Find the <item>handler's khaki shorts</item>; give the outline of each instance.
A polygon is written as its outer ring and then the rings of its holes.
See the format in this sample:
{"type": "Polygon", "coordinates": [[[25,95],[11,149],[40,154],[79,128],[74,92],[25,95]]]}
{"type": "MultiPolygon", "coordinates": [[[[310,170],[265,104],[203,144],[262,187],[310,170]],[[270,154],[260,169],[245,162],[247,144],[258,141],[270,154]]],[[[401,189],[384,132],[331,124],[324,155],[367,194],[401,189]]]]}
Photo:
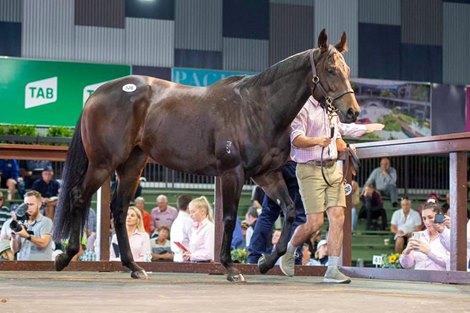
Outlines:
{"type": "Polygon", "coordinates": [[[311,164],[297,164],[296,173],[299,184],[299,188],[306,214],[318,213],[322,212],[331,207],[346,207],[345,191],[343,184],[343,177],[342,168],[335,163],[334,165],[328,168],[324,167],[325,176],[328,181],[333,187],[329,187],[322,176],[321,167],[311,164]]]}

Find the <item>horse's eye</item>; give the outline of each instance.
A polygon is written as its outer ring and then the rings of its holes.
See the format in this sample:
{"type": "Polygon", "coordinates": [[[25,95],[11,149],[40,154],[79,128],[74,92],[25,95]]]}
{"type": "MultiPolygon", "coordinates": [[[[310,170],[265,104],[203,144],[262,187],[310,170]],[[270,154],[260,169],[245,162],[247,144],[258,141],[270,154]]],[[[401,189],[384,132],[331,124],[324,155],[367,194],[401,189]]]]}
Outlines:
{"type": "Polygon", "coordinates": [[[328,68],[327,71],[329,74],[333,74],[334,72],[335,71],[331,68],[328,68]]]}

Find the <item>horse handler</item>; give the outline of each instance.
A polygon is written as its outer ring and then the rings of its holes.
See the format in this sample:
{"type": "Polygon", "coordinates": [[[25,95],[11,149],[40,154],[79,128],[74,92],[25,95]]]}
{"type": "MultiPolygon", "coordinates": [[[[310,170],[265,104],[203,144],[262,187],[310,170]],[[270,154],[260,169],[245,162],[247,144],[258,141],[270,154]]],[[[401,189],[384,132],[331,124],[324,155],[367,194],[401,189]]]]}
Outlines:
{"type": "Polygon", "coordinates": [[[288,244],[286,254],[281,257],[280,267],[283,273],[288,276],[294,276],[295,251],[297,247],[301,245],[315,232],[322,227],[324,220],[324,212],[326,211],[329,221],[328,244],[329,258],[328,267],[323,280],[327,283],[351,283],[350,278],[339,271],[338,266],[343,238],[344,210],[346,204],[343,174],[342,167],[337,164],[338,150],[342,151],[347,148],[340,134],[358,137],[367,132],[383,129],[383,124],[358,125],[354,124],[342,124],[335,113],[325,108],[311,96],[304,106],[291,124],[291,158],[298,163],[296,173],[306,214],[306,223],[297,227],[295,232],[288,244]]]}

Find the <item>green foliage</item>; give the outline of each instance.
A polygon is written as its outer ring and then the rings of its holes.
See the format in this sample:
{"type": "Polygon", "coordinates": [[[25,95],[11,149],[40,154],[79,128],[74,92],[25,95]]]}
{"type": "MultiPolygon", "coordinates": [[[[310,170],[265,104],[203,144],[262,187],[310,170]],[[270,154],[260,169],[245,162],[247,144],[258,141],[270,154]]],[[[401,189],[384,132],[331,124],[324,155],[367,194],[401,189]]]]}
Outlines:
{"type": "Polygon", "coordinates": [[[231,253],[232,261],[235,263],[246,263],[247,259],[247,254],[248,256],[246,249],[235,249],[231,251],[231,253]]]}
{"type": "Polygon", "coordinates": [[[35,126],[25,125],[10,125],[5,127],[6,132],[5,135],[27,136],[33,136],[31,137],[37,136],[37,132],[35,126]]]}
{"type": "Polygon", "coordinates": [[[50,127],[48,130],[47,136],[52,137],[72,137],[73,132],[72,129],[64,127],[50,127]]]}
{"type": "Polygon", "coordinates": [[[401,269],[402,267],[399,261],[400,255],[400,253],[395,253],[387,255],[382,255],[382,261],[383,259],[382,268],[397,269],[401,269]]]}
{"type": "Polygon", "coordinates": [[[361,139],[374,140],[381,140],[381,137],[377,134],[373,132],[371,133],[367,133],[362,136],[361,135],[361,139]]]}
{"type": "Polygon", "coordinates": [[[384,130],[387,131],[399,131],[401,130],[401,126],[397,117],[392,113],[387,115],[386,115],[382,118],[384,119],[379,119],[378,123],[381,123],[385,125],[384,130]]]}

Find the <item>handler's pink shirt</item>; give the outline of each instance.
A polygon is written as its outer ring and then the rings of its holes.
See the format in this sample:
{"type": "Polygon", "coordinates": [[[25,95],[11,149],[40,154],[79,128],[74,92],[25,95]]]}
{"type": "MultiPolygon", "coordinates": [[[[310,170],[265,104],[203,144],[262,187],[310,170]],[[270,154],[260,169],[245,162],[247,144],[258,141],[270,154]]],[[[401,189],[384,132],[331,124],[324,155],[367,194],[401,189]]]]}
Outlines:
{"type": "Polygon", "coordinates": [[[321,161],[321,155],[322,147],[318,145],[308,148],[299,148],[293,145],[292,143],[297,136],[302,135],[309,137],[330,137],[331,133],[330,127],[335,126],[334,136],[329,146],[324,148],[323,155],[323,160],[337,160],[338,154],[336,144],[336,139],[341,137],[341,135],[356,137],[363,135],[366,131],[366,126],[352,123],[346,124],[341,123],[337,115],[334,115],[330,123],[328,115],[317,101],[311,95],[291,124],[291,133],[290,138],[291,142],[291,156],[292,160],[298,163],[306,163],[310,161],[321,161]]]}

